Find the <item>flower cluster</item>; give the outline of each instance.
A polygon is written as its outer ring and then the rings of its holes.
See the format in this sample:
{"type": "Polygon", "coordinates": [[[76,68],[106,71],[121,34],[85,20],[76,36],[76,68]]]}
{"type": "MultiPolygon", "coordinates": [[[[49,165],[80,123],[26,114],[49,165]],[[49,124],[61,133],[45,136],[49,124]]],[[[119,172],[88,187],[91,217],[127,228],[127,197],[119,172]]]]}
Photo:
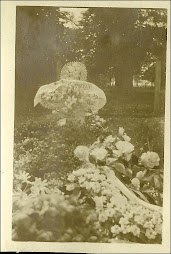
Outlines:
{"type": "Polygon", "coordinates": [[[15,200],[17,201],[18,196],[22,195],[38,197],[41,194],[46,194],[59,192],[59,188],[63,186],[62,182],[54,177],[50,179],[48,179],[48,182],[46,177],[44,180],[40,178],[31,176],[30,174],[21,169],[14,171],[14,202],[15,200]]]}
{"type": "Polygon", "coordinates": [[[51,109],[53,109],[53,113],[57,113],[60,111],[59,110],[65,114],[72,109],[73,109],[76,104],[78,104],[82,102],[82,98],[81,94],[82,90],[80,90],[76,80],[61,80],[57,82],[57,87],[59,88],[55,90],[50,92],[48,90],[42,93],[41,96],[41,104],[51,109]]]}
{"type": "MultiPolygon", "coordinates": [[[[105,97],[104,99],[102,94],[98,95],[99,91],[97,87],[90,95],[89,91],[92,88],[93,84],[80,80],[62,79],[56,83],[56,90],[52,88],[52,91],[46,90],[40,94],[41,99],[40,102],[44,107],[52,110],[52,112],[58,115],[62,118],[69,118],[70,120],[74,118],[79,118],[80,114],[82,118],[86,118],[86,113],[92,111],[97,110],[102,107],[105,102],[105,97]]],[[[91,125],[96,124],[97,126],[97,122],[101,123],[103,119],[96,114],[95,121],[94,120],[91,125]]]]}
{"type": "Polygon", "coordinates": [[[68,197],[64,196],[61,192],[57,192],[59,193],[41,194],[37,197],[28,195],[19,195],[18,198],[13,207],[13,232],[12,236],[13,240],[22,241],[52,241],[65,242],[98,241],[99,237],[93,224],[89,225],[86,222],[87,217],[89,214],[83,212],[79,205],[73,202],[72,197],[68,197]],[[89,234],[90,229],[93,235],[89,234]]]}
{"type": "MultiPolygon", "coordinates": [[[[157,153],[151,152],[143,153],[139,159],[135,154],[134,150],[134,146],[130,142],[131,138],[126,134],[124,129],[120,126],[119,131],[117,136],[111,135],[102,135],[88,148],[81,146],[75,149],[77,150],[79,149],[80,154],[85,152],[81,149],[86,150],[86,161],[99,165],[108,166],[112,168],[123,183],[128,185],[129,188],[133,191],[142,199],[146,201],[152,198],[157,205],[162,205],[162,197],[160,194],[162,191],[162,172],[159,168],[155,168],[159,166],[160,159],[157,153]],[[151,170],[153,172],[151,175],[151,170]]],[[[85,161],[84,157],[81,159],[75,152],[75,154],[81,161],[85,161]]]]}
{"type": "Polygon", "coordinates": [[[90,127],[90,129],[97,128],[103,128],[104,130],[104,126],[106,122],[106,120],[98,115],[98,111],[90,111],[92,112],[87,112],[86,115],[86,125],[87,123],[90,127]]]}
{"type": "Polygon", "coordinates": [[[63,79],[80,80],[86,81],[87,79],[87,72],[86,68],[84,64],[80,62],[71,62],[69,63],[64,65],[64,66],[61,71],[61,75],[60,78],[63,79]]]}
{"type": "Polygon", "coordinates": [[[14,174],[14,179],[13,210],[13,240],[22,241],[55,241],[62,242],[71,241],[75,242],[84,241],[100,241],[101,235],[96,231],[95,218],[91,220],[92,224],[88,226],[87,219],[94,212],[90,211],[85,211],[77,202],[76,196],[66,196],[59,188],[64,184],[59,181],[56,173],[45,175],[45,180],[35,177],[34,181],[30,180],[33,178],[29,174],[24,171],[20,171],[14,174]],[[90,230],[93,235],[89,234],[90,230]]]}
{"type": "Polygon", "coordinates": [[[115,161],[119,159],[120,158],[122,158],[128,161],[131,159],[132,153],[134,151],[134,147],[129,141],[125,140],[124,139],[126,135],[127,134],[125,134],[121,136],[114,136],[110,135],[106,137],[101,140],[100,138],[91,145],[89,149],[89,154],[97,161],[103,161],[105,160],[109,162],[109,158],[110,160],[111,161],[115,161]]]}
{"type": "Polygon", "coordinates": [[[84,195],[80,197],[80,203],[87,202],[91,199],[94,201],[94,206],[97,216],[97,220],[99,223],[99,230],[106,230],[108,235],[112,238],[118,237],[116,238],[131,240],[132,236],[135,241],[136,241],[143,242],[145,238],[146,243],[154,240],[160,238],[161,240],[162,226],[162,217],[161,213],[157,211],[155,212],[143,206],[131,201],[120,192],[115,181],[115,175],[113,170],[106,166],[96,166],[92,164],[88,164],[77,170],[72,172],[68,177],[68,181],[67,190],[71,191],[79,187],[84,195]]]}
{"type": "Polygon", "coordinates": [[[78,158],[80,159],[78,160],[85,162],[89,162],[89,149],[85,146],[77,146],[77,147],[74,151],[74,155],[78,158]]]}

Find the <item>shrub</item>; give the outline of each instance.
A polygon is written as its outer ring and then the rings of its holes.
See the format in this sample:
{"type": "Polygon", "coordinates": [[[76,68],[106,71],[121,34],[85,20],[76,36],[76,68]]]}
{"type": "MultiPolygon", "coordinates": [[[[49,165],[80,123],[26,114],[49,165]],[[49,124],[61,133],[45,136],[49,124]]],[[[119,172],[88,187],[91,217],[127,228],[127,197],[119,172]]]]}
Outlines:
{"type": "Polygon", "coordinates": [[[80,165],[79,160],[73,156],[73,152],[76,146],[80,144],[84,145],[88,145],[99,136],[102,131],[101,121],[104,121],[99,117],[90,115],[87,119],[86,124],[82,125],[70,123],[66,125],[62,126],[58,126],[57,120],[53,115],[46,118],[46,122],[43,118],[42,121],[34,121],[36,122],[28,121],[27,125],[25,123],[21,125],[16,127],[15,132],[14,160],[14,169],[22,167],[25,171],[36,177],[42,177],[43,179],[45,173],[50,173],[54,172],[60,175],[64,175],[80,165]]]}

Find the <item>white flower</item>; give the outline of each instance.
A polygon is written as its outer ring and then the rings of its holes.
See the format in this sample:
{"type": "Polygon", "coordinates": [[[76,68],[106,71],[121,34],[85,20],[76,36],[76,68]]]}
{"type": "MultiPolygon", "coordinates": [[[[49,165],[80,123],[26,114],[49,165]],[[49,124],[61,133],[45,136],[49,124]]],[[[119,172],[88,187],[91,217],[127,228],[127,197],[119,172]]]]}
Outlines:
{"type": "Polygon", "coordinates": [[[82,177],[79,177],[79,184],[81,184],[85,182],[86,178],[84,176],[80,176],[82,177]]]}
{"type": "Polygon", "coordinates": [[[131,181],[132,185],[133,184],[138,190],[140,186],[140,182],[138,178],[133,178],[131,181]]]}
{"type": "Polygon", "coordinates": [[[68,184],[66,188],[67,191],[71,191],[75,188],[75,184],[71,183],[73,184],[68,184]]]}
{"type": "Polygon", "coordinates": [[[74,155],[78,158],[80,158],[78,159],[84,162],[89,162],[89,149],[85,146],[76,146],[78,147],[74,150],[74,155]]]}
{"type": "Polygon", "coordinates": [[[155,232],[159,234],[162,234],[162,224],[156,224],[155,227],[155,232]]]}
{"type": "Polygon", "coordinates": [[[92,189],[91,188],[90,182],[84,182],[84,187],[88,190],[92,189]]]}
{"type": "Polygon", "coordinates": [[[101,118],[98,120],[102,123],[105,123],[107,121],[105,119],[101,118]]]}
{"type": "Polygon", "coordinates": [[[91,112],[87,112],[86,114],[85,112],[85,116],[90,117],[88,116],[92,116],[92,113],[91,112]]]}
{"type": "Polygon", "coordinates": [[[94,186],[93,184],[92,188],[95,193],[99,193],[101,185],[100,187],[100,184],[98,182],[94,182],[94,186]]]}
{"type": "Polygon", "coordinates": [[[105,188],[102,192],[102,195],[106,196],[110,196],[112,192],[111,190],[106,188],[106,190],[105,188]]]}
{"type": "Polygon", "coordinates": [[[131,139],[129,136],[128,137],[126,133],[122,136],[124,140],[129,142],[131,139]]]}
{"type": "Polygon", "coordinates": [[[119,135],[122,136],[123,136],[123,135],[125,131],[123,128],[124,127],[119,127],[119,135]]]}
{"type": "Polygon", "coordinates": [[[108,217],[105,212],[101,212],[99,215],[99,221],[101,222],[105,222],[108,218],[108,217]]]}
{"type": "Polygon", "coordinates": [[[106,165],[110,165],[109,166],[113,164],[115,162],[117,162],[115,161],[119,158],[107,158],[106,163],[106,165]]]}
{"type": "Polygon", "coordinates": [[[113,150],[113,155],[114,155],[116,159],[121,156],[122,156],[122,152],[118,150],[113,150]]]}
{"type": "Polygon", "coordinates": [[[111,232],[116,235],[120,233],[121,232],[121,228],[117,225],[115,225],[111,227],[111,232]]]}
{"type": "Polygon", "coordinates": [[[132,156],[132,153],[128,154],[125,154],[125,158],[128,162],[131,158],[132,156]]]}
{"type": "Polygon", "coordinates": [[[134,146],[132,144],[127,141],[119,141],[115,144],[117,149],[123,154],[128,154],[132,152],[133,152],[134,148],[134,146]]]}
{"type": "Polygon", "coordinates": [[[59,120],[58,120],[57,124],[58,122],[58,126],[64,126],[66,123],[66,118],[64,118],[59,120]]]}
{"type": "Polygon", "coordinates": [[[57,114],[58,112],[58,110],[52,110],[53,115],[54,114],[57,114]]]}
{"type": "Polygon", "coordinates": [[[129,224],[129,219],[126,215],[125,217],[121,217],[119,221],[119,223],[121,226],[125,226],[125,225],[129,224]]]}
{"type": "Polygon", "coordinates": [[[86,177],[89,179],[91,179],[91,181],[95,181],[96,182],[100,181],[100,175],[97,173],[93,173],[95,174],[90,174],[86,177]]]}
{"type": "Polygon", "coordinates": [[[113,208],[109,208],[105,210],[106,215],[109,217],[113,217],[115,213],[115,209],[113,208]]]}
{"type": "Polygon", "coordinates": [[[155,152],[152,152],[148,151],[147,153],[143,153],[140,158],[142,164],[146,167],[150,168],[154,168],[154,167],[159,165],[159,161],[160,161],[159,155],[155,152]]]}
{"type": "Polygon", "coordinates": [[[48,190],[47,186],[48,186],[47,180],[43,180],[43,182],[41,178],[37,178],[36,176],[34,183],[33,181],[33,186],[31,187],[31,191],[33,195],[39,195],[40,193],[44,193],[43,194],[47,192],[48,190]]]}
{"type": "Polygon", "coordinates": [[[77,100],[77,98],[73,95],[72,97],[70,96],[66,99],[65,104],[67,108],[71,108],[73,104],[75,104],[77,100]]]}
{"type": "Polygon", "coordinates": [[[15,174],[15,176],[17,180],[21,180],[23,182],[28,182],[28,179],[31,177],[28,172],[27,174],[25,171],[21,171],[17,174],[15,174]]]}
{"type": "Polygon", "coordinates": [[[110,143],[114,142],[116,138],[115,138],[111,135],[107,137],[106,137],[103,143],[110,143]]]}
{"type": "Polygon", "coordinates": [[[74,182],[75,178],[75,175],[71,174],[68,176],[68,181],[73,182],[74,182]]]}
{"type": "Polygon", "coordinates": [[[138,173],[137,171],[136,178],[141,179],[144,177],[145,173],[146,172],[140,171],[138,173]]]}
{"type": "Polygon", "coordinates": [[[100,196],[95,196],[93,199],[95,203],[97,209],[102,209],[104,205],[104,204],[106,201],[106,197],[100,196]]]}
{"type": "Polygon", "coordinates": [[[98,114],[98,110],[94,110],[93,109],[92,114],[97,115],[98,114]]]}
{"type": "Polygon", "coordinates": [[[81,168],[77,170],[72,172],[73,175],[77,177],[79,177],[86,174],[86,169],[82,168],[81,168]]]}
{"type": "Polygon", "coordinates": [[[106,149],[102,147],[100,148],[96,148],[91,151],[90,154],[95,160],[97,160],[101,161],[105,159],[108,153],[106,149]]]}
{"type": "Polygon", "coordinates": [[[157,234],[153,229],[148,229],[150,228],[146,229],[146,231],[145,236],[149,239],[155,239],[155,238],[157,234]]]}
{"type": "Polygon", "coordinates": [[[134,225],[130,227],[130,232],[132,232],[134,236],[139,236],[140,234],[140,228],[139,228],[135,225],[134,225]]]}

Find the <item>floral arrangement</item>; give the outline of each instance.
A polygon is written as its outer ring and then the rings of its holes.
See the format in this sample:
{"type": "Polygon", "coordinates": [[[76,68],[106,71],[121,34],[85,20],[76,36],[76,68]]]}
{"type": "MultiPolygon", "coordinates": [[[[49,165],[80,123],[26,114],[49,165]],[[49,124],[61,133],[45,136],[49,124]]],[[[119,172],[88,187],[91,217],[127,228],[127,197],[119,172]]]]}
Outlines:
{"type": "Polygon", "coordinates": [[[87,72],[86,68],[84,64],[80,62],[71,62],[66,64],[65,64],[61,71],[60,79],[66,79],[77,80],[81,80],[86,81],[87,79],[87,72]]]}
{"type": "Polygon", "coordinates": [[[156,179],[162,176],[162,171],[158,168],[160,159],[157,153],[153,152],[143,153],[138,161],[138,166],[135,166],[132,160],[134,147],[130,142],[130,138],[125,132],[123,128],[119,128],[119,136],[114,136],[110,135],[106,137],[101,137],[89,147],[79,146],[74,151],[75,156],[78,157],[83,164],[81,168],[71,173],[68,177],[67,191],[72,191],[79,188],[81,192],[80,203],[82,204],[91,203],[95,210],[99,225],[99,229],[107,234],[110,239],[115,239],[128,240],[143,243],[161,243],[162,235],[162,207],[158,205],[163,197],[159,196],[162,192],[161,187],[156,179]]]}
{"type": "Polygon", "coordinates": [[[65,118],[66,119],[70,118],[70,121],[79,121],[84,122],[85,114],[89,111],[98,110],[104,106],[106,102],[106,97],[104,93],[100,88],[93,84],[86,81],[87,77],[87,72],[86,68],[84,64],[79,62],[72,62],[65,65],[64,66],[61,71],[61,79],[58,81],[51,84],[45,85],[39,88],[38,92],[36,94],[34,101],[34,107],[39,103],[44,107],[52,110],[52,113],[56,113],[59,119],[65,118]]]}
{"type": "Polygon", "coordinates": [[[52,126],[44,124],[44,127],[48,134],[42,134],[42,127],[37,130],[32,124],[34,136],[30,128],[27,135],[26,130],[22,130],[17,136],[19,143],[15,142],[14,157],[14,184],[13,207],[13,240],[23,241],[27,241],[90,242],[115,242],[158,243],[162,243],[162,214],[163,170],[159,167],[160,159],[157,153],[150,151],[143,153],[138,158],[134,150],[134,146],[131,142],[131,138],[126,134],[124,129],[120,127],[117,135],[113,135],[106,127],[106,123],[104,119],[98,116],[97,112],[86,113],[85,123],[81,129],[70,123],[59,126],[51,122],[52,126]],[[93,144],[92,145],[92,140],[96,140],[93,144]],[[72,132],[72,137],[68,134],[72,132]]]}
{"type": "Polygon", "coordinates": [[[118,239],[123,240],[129,240],[135,242],[146,243],[161,242],[162,226],[162,212],[158,209],[151,209],[143,205],[138,203],[136,199],[134,200],[130,200],[120,191],[122,191],[115,177],[114,171],[106,166],[100,166],[96,167],[92,165],[87,166],[83,167],[73,172],[68,177],[69,182],[67,186],[67,191],[72,191],[79,188],[81,191],[80,200],[80,204],[85,205],[86,203],[90,204],[92,201],[92,206],[94,209],[94,216],[96,216],[99,228],[99,231],[103,231],[109,238],[114,240],[118,239]]]}
{"type": "Polygon", "coordinates": [[[122,127],[120,127],[117,137],[104,132],[89,148],[89,158],[90,162],[100,166],[109,166],[115,173],[117,177],[135,193],[142,199],[147,202],[158,205],[162,205],[163,179],[163,169],[160,168],[159,164],[160,158],[156,152],[148,151],[147,153],[143,153],[139,159],[136,155],[134,151],[134,147],[131,142],[131,138],[127,135],[122,127]]]}

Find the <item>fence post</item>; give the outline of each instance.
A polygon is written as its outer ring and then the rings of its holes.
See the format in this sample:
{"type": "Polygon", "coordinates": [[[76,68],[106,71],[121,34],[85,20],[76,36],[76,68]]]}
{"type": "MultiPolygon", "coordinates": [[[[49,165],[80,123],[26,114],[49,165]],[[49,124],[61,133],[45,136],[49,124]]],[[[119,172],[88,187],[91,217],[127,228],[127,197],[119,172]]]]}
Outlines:
{"type": "Polygon", "coordinates": [[[157,115],[158,115],[160,107],[160,94],[161,78],[161,61],[159,60],[156,61],[155,70],[155,85],[154,100],[154,114],[157,115]]]}

